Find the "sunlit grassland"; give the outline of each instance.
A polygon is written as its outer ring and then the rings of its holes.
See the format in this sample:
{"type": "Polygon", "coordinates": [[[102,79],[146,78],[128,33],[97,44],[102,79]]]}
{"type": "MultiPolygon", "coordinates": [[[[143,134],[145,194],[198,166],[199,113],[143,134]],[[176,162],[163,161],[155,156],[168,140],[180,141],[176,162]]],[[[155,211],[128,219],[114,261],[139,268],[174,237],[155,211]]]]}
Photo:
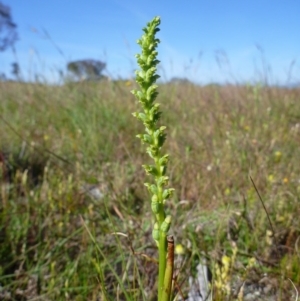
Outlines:
{"type": "MultiPolygon", "coordinates": [[[[145,259],[145,254],[152,258],[156,250],[151,231],[148,194],[143,184],[146,177],[141,167],[148,159],[135,135],[142,130],[131,113],[136,111],[136,101],[130,92],[134,84],[129,81],[68,84],[64,86],[49,86],[38,84],[0,83],[0,140],[1,160],[0,296],[11,296],[11,300],[98,300],[106,294],[112,299],[150,300],[155,291],[153,280],[156,274],[156,264],[145,259]],[[89,184],[98,184],[105,197],[96,201],[86,193],[84,187],[89,184]],[[95,241],[88,235],[87,227],[95,241]]],[[[186,277],[204,251],[212,263],[218,261],[224,253],[231,257],[232,248],[228,240],[230,221],[234,220],[239,262],[244,266],[235,273],[245,273],[249,259],[255,257],[261,261],[257,268],[261,273],[268,271],[281,281],[285,290],[288,284],[284,281],[290,278],[296,286],[300,286],[299,253],[300,133],[300,90],[258,86],[200,86],[185,84],[166,84],[159,87],[159,99],[168,136],[166,147],[171,159],[169,170],[171,186],[177,189],[169,210],[176,211],[173,228],[176,243],[189,246],[179,263],[183,263],[177,280],[185,291],[188,285],[186,277]],[[249,176],[251,176],[263,200],[275,231],[275,239],[268,234],[272,228],[249,176]]]]}

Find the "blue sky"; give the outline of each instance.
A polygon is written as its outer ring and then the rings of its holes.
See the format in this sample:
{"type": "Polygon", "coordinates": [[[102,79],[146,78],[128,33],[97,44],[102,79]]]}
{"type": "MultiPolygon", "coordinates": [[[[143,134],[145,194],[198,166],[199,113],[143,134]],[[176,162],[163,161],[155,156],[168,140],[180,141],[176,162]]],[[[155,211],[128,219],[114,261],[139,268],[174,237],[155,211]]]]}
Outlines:
{"type": "MultiPolygon", "coordinates": [[[[54,0],[47,1],[35,0],[2,0],[2,3],[11,6],[13,20],[18,24],[19,41],[15,44],[17,58],[25,79],[33,79],[35,74],[41,75],[48,81],[52,82],[58,80],[58,70],[65,70],[66,63],[71,60],[90,58],[105,61],[107,65],[106,73],[112,77],[132,77],[136,68],[134,54],[140,51],[135,41],[142,35],[142,27],[157,14],[161,17],[161,31],[158,36],[161,41],[158,50],[161,63],[159,73],[164,81],[174,77],[185,77],[202,84],[213,82],[237,82],[258,81],[263,79],[264,61],[272,68],[268,73],[269,79],[273,84],[300,83],[300,40],[299,36],[300,20],[300,0],[227,0],[176,0],[153,0],[149,1],[137,0],[54,0]],[[50,38],[46,36],[45,31],[49,34],[50,38]]],[[[11,64],[15,59],[13,52],[9,50],[0,53],[0,70],[10,76],[11,64]]]]}

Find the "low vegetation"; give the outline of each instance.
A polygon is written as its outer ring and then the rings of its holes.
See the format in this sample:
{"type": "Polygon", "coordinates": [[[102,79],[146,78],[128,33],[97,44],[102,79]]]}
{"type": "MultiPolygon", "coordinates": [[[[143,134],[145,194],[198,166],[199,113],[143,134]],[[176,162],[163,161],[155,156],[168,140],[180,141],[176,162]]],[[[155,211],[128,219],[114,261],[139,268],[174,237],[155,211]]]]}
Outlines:
{"type": "MultiPolygon", "coordinates": [[[[135,135],[144,131],[132,116],[137,106],[135,98],[130,92],[135,86],[133,81],[71,83],[61,86],[0,82],[0,150],[0,201],[0,300],[155,300],[157,288],[155,281],[158,273],[156,244],[152,237],[152,214],[149,210],[149,195],[143,183],[148,181],[140,165],[150,161],[135,135]],[[98,196],[92,193],[98,187],[98,196]]],[[[244,280],[263,277],[266,273],[276,280],[283,300],[288,300],[300,285],[299,250],[299,231],[300,155],[299,148],[300,126],[300,89],[289,89],[259,85],[229,86],[198,86],[187,82],[158,85],[159,99],[168,137],[164,146],[171,157],[169,165],[170,186],[175,188],[175,193],[167,208],[173,212],[172,229],[178,254],[175,260],[175,294],[184,295],[188,292],[188,276],[193,274],[200,259],[206,258],[214,275],[212,286],[216,300],[234,300],[227,288],[238,277],[244,280]]]]}

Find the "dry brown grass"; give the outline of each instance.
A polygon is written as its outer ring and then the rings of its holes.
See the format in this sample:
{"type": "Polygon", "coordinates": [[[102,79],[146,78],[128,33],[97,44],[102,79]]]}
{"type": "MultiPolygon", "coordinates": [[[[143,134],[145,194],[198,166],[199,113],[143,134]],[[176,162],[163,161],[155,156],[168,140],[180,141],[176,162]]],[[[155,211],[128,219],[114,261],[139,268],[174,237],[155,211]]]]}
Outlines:
{"type": "MultiPolygon", "coordinates": [[[[42,287],[36,289],[36,295],[44,296],[42,300],[96,300],[105,282],[108,295],[114,296],[118,286],[108,264],[117,270],[133,300],[143,299],[139,289],[141,285],[148,294],[153,290],[151,276],[156,267],[139,256],[131,254],[129,242],[121,236],[120,243],[109,233],[119,230],[129,236],[132,247],[137,251],[152,255],[155,251],[151,235],[148,195],[143,185],[145,176],[140,165],[148,160],[135,134],[140,132],[139,126],[131,115],[136,109],[134,97],[129,93],[133,85],[120,81],[112,82],[71,84],[59,87],[32,84],[0,83],[1,116],[0,145],[2,151],[1,240],[0,285],[16,299],[17,289],[25,289],[32,277],[38,277],[42,287]],[[105,183],[109,190],[105,201],[93,201],[79,190],[83,183],[105,183]],[[86,221],[103,253],[99,255],[95,246],[88,237],[80,221],[80,214],[86,221]],[[31,172],[24,181],[24,172],[27,168],[31,172]],[[104,276],[99,281],[99,267],[104,276]],[[22,276],[15,275],[20,269],[22,276]],[[30,182],[30,177],[38,179],[30,182]]],[[[254,256],[261,260],[260,272],[268,271],[280,279],[291,278],[296,286],[300,286],[299,259],[299,228],[300,154],[299,150],[300,124],[300,90],[257,86],[209,86],[201,87],[186,83],[160,85],[158,102],[162,103],[163,121],[168,128],[167,151],[170,155],[171,186],[177,190],[170,208],[174,217],[173,227],[177,243],[187,246],[187,268],[181,271],[182,280],[202,250],[215,261],[223,254],[231,254],[231,246],[228,240],[228,224],[235,218],[239,263],[246,267],[248,259],[254,256]],[[249,179],[250,174],[263,198],[275,230],[279,246],[267,240],[266,233],[270,226],[254,188],[249,179]],[[251,221],[253,228],[247,222],[248,217],[251,221]]]]}

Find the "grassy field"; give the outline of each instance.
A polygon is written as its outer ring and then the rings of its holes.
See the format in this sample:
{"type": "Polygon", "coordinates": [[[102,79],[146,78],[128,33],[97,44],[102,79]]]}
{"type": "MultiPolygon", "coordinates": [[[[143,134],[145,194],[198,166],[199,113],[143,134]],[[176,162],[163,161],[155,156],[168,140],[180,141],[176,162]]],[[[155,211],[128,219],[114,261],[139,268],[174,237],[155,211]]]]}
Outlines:
{"type": "MultiPolygon", "coordinates": [[[[152,259],[157,257],[156,245],[152,238],[150,201],[144,184],[146,177],[141,165],[149,161],[135,134],[142,132],[142,127],[132,115],[138,106],[130,91],[135,87],[131,81],[68,84],[58,87],[39,84],[0,83],[0,185],[1,192],[0,215],[0,300],[155,300],[157,265],[152,259]],[[87,191],[94,184],[105,196],[96,200],[87,191]]],[[[188,288],[188,276],[192,274],[200,258],[206,257],[213,272],[225,256],[232,259],[229,271],[223,281],[225,286],[237,277],[244,279],[259,277],[266,273],[276,280],[283,293],[294,290],[290,280],[299,288],[300,284],[299,222],[300,168],[300,90],[258,86],[209,86],[201,87],[188,83],[160,85],[159,98],[168,135],[165,147],[170,156],[169,174],[171,178],[170,185],[176,192],[169,209],[173,217],[172,231],[179,251],[181,244],[185,251],[176,258],[176,281],[184,294],[188,288]],[[263,200],[265,211],[255,187],[263,200]]]]}

